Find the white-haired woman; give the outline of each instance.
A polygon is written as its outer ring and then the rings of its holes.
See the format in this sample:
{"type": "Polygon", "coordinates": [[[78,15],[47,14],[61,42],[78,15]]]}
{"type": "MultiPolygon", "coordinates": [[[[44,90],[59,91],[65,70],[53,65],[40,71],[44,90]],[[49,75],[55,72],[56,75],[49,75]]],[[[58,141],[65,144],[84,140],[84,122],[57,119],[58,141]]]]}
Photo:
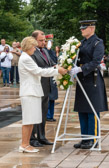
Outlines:
{"type": "Polygon", "coordinates": [[[22,109],[22,143],[20,147],[19,148],[19,152],[37,152],[40,150],[33,148],[35,147],[30,146],[29,142],[33,126],[33,124],[38,124],[42,122],[41,100],[42,95],[43,97],[43,92],[40,80],[41,80],[41,76],[45,77],[49,77],[54,76],[58,74],[58,72],[62,74],[66,74],[67,72],[68,71],[61,67],[57,68],[59,69],[54,69],[54,67],[49,68],[45,68],[43,69],[39,67],[38,66],[33,60],[31,57],[31,56],[34,52],[36,49],[37,44],[36,40],[32,37],[25,37],[21,43],[22,50],[23,52],[20,57],[18,65],[19,70],[20,82],[20,94],[22,109]]]}

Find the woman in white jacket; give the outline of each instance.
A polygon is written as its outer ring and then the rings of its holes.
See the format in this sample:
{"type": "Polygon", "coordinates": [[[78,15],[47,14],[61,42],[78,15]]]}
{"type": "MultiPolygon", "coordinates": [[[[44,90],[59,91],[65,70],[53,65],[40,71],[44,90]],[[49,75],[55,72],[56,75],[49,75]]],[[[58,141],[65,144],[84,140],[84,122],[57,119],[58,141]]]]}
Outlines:
{"type": "Polygon", "coordinates": [[[31,57],[31,56],[34,52],[36,49],[37,44],[36,40],[32,37],[27,37],[25,38],[24,38],[21,44],[22,50],[23,52],[20,57],[18,65],[20,81],[20,94],[22,109],[22,143],[20,147],[19,148],[19,152],[37,152],[40,150],[33,148],[35,147],[30,146],[29,142],[33,126],[33,124],[38,124],[42,122],[42,118],[41,99],[42,95],[43,97],[43,92],[41,84],[41,76],[45,77],[49,77],[54,76],[58,74],[58,72],[62,74],[66,74],[67,72],[68,71],[61,67],[60,66],[57,70],[53,67],[49,68],[45,68],[43,69],[39,67],[38,66],[33,60],[31,57]]]}
{"type": "Polygon", "coordinates": [[[6,86],[6,82],[7,80],[7,85],[9,88],[9,74],[11,67],[11,60],[13,59],[13,55],[12,54],[9,50],[10,50],[8,46],[5,46],[4,51],[1,53],[0,58],[1,64],[1,68],[3,75],[3,86],[6,86]]]}

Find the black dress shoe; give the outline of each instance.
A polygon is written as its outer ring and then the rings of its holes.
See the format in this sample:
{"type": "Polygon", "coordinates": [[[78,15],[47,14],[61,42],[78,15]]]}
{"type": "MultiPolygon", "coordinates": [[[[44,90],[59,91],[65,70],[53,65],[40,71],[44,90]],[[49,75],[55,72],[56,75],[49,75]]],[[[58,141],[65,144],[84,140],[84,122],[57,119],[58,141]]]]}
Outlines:
{"type": "Polygon", "coordinates": [[[40,139],[39,142],[44,145],[53,145],[53,143],[48,141],[47,139],[40,139]]]}
{"type": "MultiPolygon", "coordinates": [[[[95,144],[94,143],[92,140],[88,140],[90,141],[86,141],[88,142],[84,144],[81,144],[81,149],[88,149],[93,148],[91,147],[95,144]]],[[[97,145],[96,146],[97,148],[97,145]]]]}
{"type": "Polygon", "coordinates": [[[38,141],[37,136],[36,138],[34,134],[32,134],[30,140],[30,141],[34,141],[32,140],[37,141],[38,141]]]}
{"type": "Polygon", "coordinates": [[[74,144],[74,148],[77,148],[75,149],[80,148],[81,148],[81,145],[87,143],[85,140],[81,140],[83,141],[78,142],[80,143],[74,144]]]}
{"type": "Polygon", "coordinates": [[[38,140],[31,140],[30,143],[31,146],[36,147],[43,147],[43,143],[42,145],[38,140]]]}
{"type": "Polygon", "coordinates": [[[46,121],[53,122],[57,121],[55,120],[57,119],[52,118],[54,119],[47,118],[46,121]]]}
{"type": "Polygon", "coordinates": [[[54,119],[53,117],[53,121],[56,121],[55,117],[54,119]]]}

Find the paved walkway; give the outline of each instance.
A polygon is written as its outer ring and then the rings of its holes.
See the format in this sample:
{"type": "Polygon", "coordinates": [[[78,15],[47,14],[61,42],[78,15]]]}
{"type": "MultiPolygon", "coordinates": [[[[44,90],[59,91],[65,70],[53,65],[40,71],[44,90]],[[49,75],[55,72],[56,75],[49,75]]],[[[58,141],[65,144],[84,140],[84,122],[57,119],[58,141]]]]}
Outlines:
{"type": "MultiPolygon", "coordinates": [[[[94,151],[77,149],[74,149],[73,144],[76,142],[72,141],[67,142],[63,146],[60,141],[57,143],[55,153],[51,155],[52,146],[46,146],[39,148],[40,150],[41,151],[35,154],[25,153],[19,153],[18,150],[19,145],[21,142],[21,119],[20,121],[16,121],[0,129],[0,168],[109,168],[109,114],[108,112],[105,112],[101,113],[101,123],[102,145],[102,150],[98,152],[94,151]]],[[[61,110],[65,94],[65,91],[59,91],[59,98],[56,102],[55,111],[55,118],[58,120],[55,122],[47,122],[46,129],[46,135],[49,140],[53,142],[54,140],[55,135],[61,110]]],[[[80,131],[79,123],[77,113],[73,112],[72,107],[73,107],[73,103],[70,106],[70,111],[68,121],[67,133],[79,133],[80,131]]],[[[64,124],[65,118],[66,115],[64,114],[63,120],[60,133],[64,132],[63,131],[64,124]]],[[[9,111],[8,114],[10,117],[14,116],[16,110],[12,110],[10,115],[9,111]]],[[[72,95],[72,100],[71,102],[74,102],[74,94],[73,94],[72,95]]],[[[21,113],[19,110],[18,116],[19,118],[21,117],[21,113]]],[[[109,89],[107,87],[107,93],[109,93],[109,89]]],[[[73,89],[72,93],[74,93],[74,89],[73,89]]],[[[9,117],[8,120],[10,119],[9,117]]],[[[1,121],[2,123],[2,118],[1,121]]]]}
{"type": "Polygon", "coordinates": [[[0,87],[0,111],[2,108],[11,107],[15,107],[19,105],[20,105],[19,94],[19,88],[5,87],[0,87]]]}

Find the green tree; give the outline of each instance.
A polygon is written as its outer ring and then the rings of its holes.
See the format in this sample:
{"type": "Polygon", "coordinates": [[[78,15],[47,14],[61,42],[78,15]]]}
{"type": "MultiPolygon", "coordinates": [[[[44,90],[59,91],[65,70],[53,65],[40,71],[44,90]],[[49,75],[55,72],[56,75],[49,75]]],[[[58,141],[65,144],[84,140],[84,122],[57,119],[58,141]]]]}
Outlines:
{"type": "Polygon", "coordinates": [[[109,27],[109,10],[108,8],[109,4],[108,0],[105,0],[105,4],[103,0],[50,0],[31,0],[31,2],[28,6],[25,1],[21,0],[1,0],[0,3],[0,24],[0,31],[0,38],[5,38],[10,40],[11,41],[15,39],[20,40],[24,37],[30,35],[34,29],[39,29],[45,32],[45,34],[52,33],[54,34],[54,41],[55,45],[57,45],[65,43],[65,40],[74,35],[80,40],[82,39],[81,34],[79,28],[79,20],[96,19],[98,20],[97,25],[96,34],[97,32],[98,36],[102,38],[107,49],[108,51],[109,49],[109,37],[108,33],[109,27]]]}
{"type": "Polygon", "coordinates": [[[104,0],[89,0],[82,3],[82,10],[84,11],[84,15],[90,19],[93,18],[97,19],[97,33],[104,41],[105,46],[109,52],[109,39],[108,41],[109,37],[108,33],[109,29],[109,7],[108,9],[109,5],[109,1],[107,0],[105,0],[105,3],[104,0]]]}
{"type": "Polygon", "coordinates": [[[1,24],[0,25],[0,39],[3,38],[4,38],[10,42],[16,40],[20,41],[26,36],[30,35],[33,30],[33,27],[26,17],[24,17],[24,10],[23,10],[25,5],[26,6],[27,6],[25,2],[22,2],[22,0],[9,0],[11,1],[6,0],[2,0],[1,2],[0,0],[0,23],[3,23],[1,24]]]}
{"type": "Polygon", "coordinates": [[[99,37],[101,37],[104,41],[106,48],[108,48],[109,46],[108,34],[109,24],[109,11],[108,7],[109,5],[109,1],[105,0],[105,4],[103,0],[72,0],[31,0],[31,4],[33,7],[32,13],[31,13],[34,17],[32,24],[35,23],[34,28],[42,27],[41,28],[46,31],[44,32],[54,33],[55,38],[57,43],[63,44],[67,38],[68,38],[73,35],[80,39],[82,38],[79,29],[79,20],[96,19],[98,20],[97,25],[96,31],[99,37]]]}

